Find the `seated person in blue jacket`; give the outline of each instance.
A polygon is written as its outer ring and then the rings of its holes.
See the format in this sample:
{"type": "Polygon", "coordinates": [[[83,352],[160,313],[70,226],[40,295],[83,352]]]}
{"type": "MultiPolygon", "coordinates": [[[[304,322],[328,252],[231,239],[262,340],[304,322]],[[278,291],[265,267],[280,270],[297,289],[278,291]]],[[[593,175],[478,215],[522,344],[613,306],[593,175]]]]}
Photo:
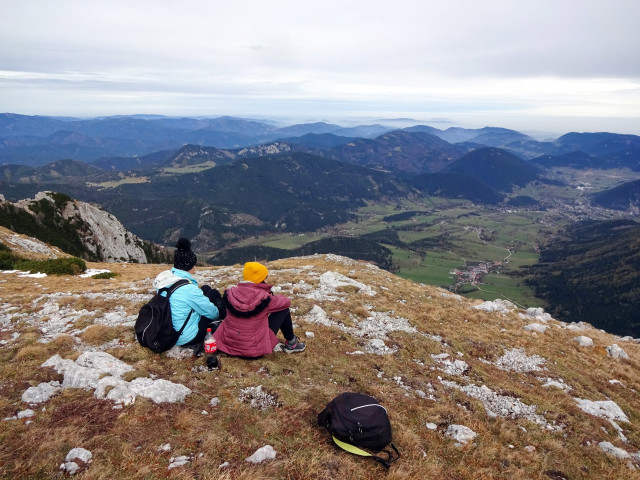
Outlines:
{"type": "Polygon", "coordinates": [[[206,334],[207,328],[211,328],[213,333],[226,314],[226,309],[219,291],[205,284],[199,289],[197,280],[193,276],[196,269],[197,257],[191,249],[190,241],[185,238],[179,238],[174,255],[174,265],[172,269],[160,273],[153,281],[153,287],[157,290],[168,287],[183,279],[191,282],[178,288],[170,296],[170,305],[174,330],[178,331],[185,325],[179,338],[176,345],[186,347],[192,347],[196,355],[203,354],[203,341],[206,334]],[[191,311],[191,315],[186,325],[185,322],[191,311]]]}

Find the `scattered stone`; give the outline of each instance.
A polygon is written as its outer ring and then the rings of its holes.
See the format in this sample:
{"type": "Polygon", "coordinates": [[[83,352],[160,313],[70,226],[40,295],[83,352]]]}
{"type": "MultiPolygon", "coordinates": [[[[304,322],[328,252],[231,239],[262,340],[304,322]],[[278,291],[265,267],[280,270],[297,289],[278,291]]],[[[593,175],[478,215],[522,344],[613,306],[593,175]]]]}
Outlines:
{"type": "Polygon", "coordinates": [[[386,355],[395,353],[398,349],[389,347],[385,344],[384,340],[375,338],[369,340],[369,343],[365,347],[365,352],[380,355],[386,355]]]}
{"type": "Polygon", "coordinates": [[[605,442],[603,441],[598,444],[601,450],[607,454],[615,457],[619,459],[628,459],[632,458],[630,454],[626,451],[622,449],[615,446],[609,442],[605,442]]]}
{"type": "Polygon", "coordinates": [[[192,348],[185,348],[176,345],[164,353],[167,357],[176,359],[180,360],[186,358],[192,357],[194,352],[192,348]]]}
{"type": "Polygon", "coordinates": [[[221,469],[226,468],[231,465],[230,464],[228,461],[223,462],[225,463],[220,464],[218,468],[221,469]]]}
{"type": "Polygon", "coordinates": [[[498,299],[492,301],[486,301],[481,304],[473,306],[472,308],[483,311],[488,312],[496,312],[506,314],[518,308],[512,303],[506,300],[498,299]]]}
{"type": "Polygon", "coordinates": [[[336,272],[329,271],[324,273],[320,277],[320,281],[318,287],[305,296],[308,298],[316,300],[336,300],[339,298],[347,296],[348,294],[339,290],[342,287],[347,287],[351,286],[356,288],[358,293],[370,296],[375,296],[376,292],[368,286],[362,283],[336,272]]]}
{"type": "Polygon", "coordinates": [[[524,447],[524,450],[529,453],[534,453],[532,452],[536,451],[536,447],[532,445],[527,445],[529,446],[524,447]]]}
{"type": "Polygon", "coordinates": [[[440,354],[431,354],[431,357],[436,360],[441,360],[445,359],[449,357],[449,354],[447,353],[442,353],[440,354]]]}
{"type": "Polygon", "coordinates": [[[590,337],[584,336],[579,336],[572,339],[577,342],[578,342],[579,346],[586,347],[593,346],[593,341],[590,337]]]}
{"type": "Polygon", "coordinates": [[[572,390],[572,387],[566,384],[562,378],[556,380],[549,377],[545,378],[547,379],[541,378],[537,378],[542,382],[544,382],[542,386],[545,387],[554,387],[566,391],[572,390]]]}
{"type": "Polygon", "coordinates": [[[305,333],[305,337],[308,338],[315,338],[315,336],[314,332],[308,331],[306,332],[305,333]]]}
{"type": "Polygon", "coordinates": [[[594,401],[577,398],[573,398],[578,404],[579,408],[586,412],[595,416],[613,421],[618,421],[629,422],[629,419],[619,406],[614,402],[610,400],[604,401],[594,401]]]}
{"type": "Polygon", "coordinates": [[[472,430],[466,426],[453,424],[448,427],[445,433],[445,436],[452,438],[457,442],[460,446],[465,445],[476,438],[477,434],[472,430]]]}
{"type": "Polygon", "coordinates": [[[104,352],[84,352],[75,362],[63,359],[57,354],[42,364],[43,367],[52,367],[59,373],[64,374],[62,388],[72,388],[95,389],[94,395],[98,398],[112,400],[117,403],[132,404],[137,396],[149,398],[156,403],[181,401],[192,392],[185,386],[160,379],[155,380],[144,377],[137,378],[130,382],[124,381],[121,377],[124,373],[134,370],[131,366],[104,352]]]}
{"type": "Polygon", "coordinates": [[[277,408],[280,406],[275,395],[263,390],[262,385],[255,387],[248,387],[240,391],[239,400],[244,403],[250,403],[251,408],[263,410],[273,407],[277,408]]]}
{"type": "Polygon", "coordinates": [[[520,317],[526,319],[534,319],[541,322],[546,323],[552,319],[551,314],[545,313],[543,309],[539,307],[532,307],[527,309],[524,314],[522,313],[519,314],[520,317]]]}
{"type": "Polygon", "coordinates": [[[35,414],[35,412],[31,409],[26,409],[17,413],[17,419],[29,418],[34,416],[35,414]]]}
{"type": "Polygon", "coordinates": [[[487,415],[491,417],[503,417],[515,419],[520,418],[524,418],[543,426],[547,426],[546,420],[540,415],[536,413],[537,407],[534,405],[527,405],[516,398],[495,393],[485,385],[479,387],[473,384],[465,386],[461,386],[454,382],[450,381],[440,380],[443,385],[460,390],[473,398],[480,400],[484,405],[487,415]]]}
{"type": "Polygon", "coordinates": [[[545,358],[536,355],[528,356],[524,353],[524,348],[515,348],[510,350],[506,351],[504,355],[496,360],[495,364],[499,369],[507,371],[524,372],[540,371],[544,369],[539,366],[546,362],[545,358]]]}
{"type": "Polygon", "coordinates": [[[218,406],[219,402],[219,398],[215,397],[211,399],[210,404],[213,408],[214,407],[218,406]]]}
{"type": "Polygon", "coordinates": [[[91,452],[83,448],[74,448],[65,456],[65,462],[60,465],[60,469],[71,475],[73,475],[78,472],[82,468],[86,468],[92,460],[92,456],[91,452]]]}
{"type": "Polygon", "coordinates": [[[157,449],[157,451],[162,452],[167,452],[171,451],[171,446],[168,442],[167,444],[160,445],[157,449]]]}
{"type": "Polygon", "coordinates": [[[443,366],[439,369],[450,375],[457,376],[462,375],[469,370],[469,365],[465,361],[461,360],[457,360],[453,361],[446,359],[440,361],[440,364],[443,366]]]}
{"type": "Polygon", "coordinates": [[[539,333],[545,333],[546,329],[550,328],[546,325],[545,325],[538,323],[532,323],[523,327],[524,330],[539,333]]]}
{"type": "Polygon", "coordinates": [[[430,430],[436,430],[437,428],[437,424],[428,422],[427,424],[426,422],[426,428],[430,430]]]}
{"type": "Polygon", "coordinates": [[[153,380],[146,377],[137,378],[130,382],[112,376],[101,378],[95,391],[96,398],[112,400],[117,403],[121,403],[127,405],[134,403],[137,396],[141,396],[150,399],[156,403],[174,403],[183,401],[185,397],[193,392],[186,386],[161,379],[153,380]]]}
{"type": "Polygon", "coordinates": [[[192,457],[191,456],[183,455],[184,456],[172,457],[170,459],[170,463],[168,467],[168,470],[175,468],[181,467],[192,461],[192,457]]]}
{"type": "Polygon", "coordinates": [[[52,357],[41,365],[44,367],[52,367],[59,373],[64,375],[64,379],[62,385],[63,388],[81,388],[85,389],[96,388],[99,380],[106,375],[119,377],[125,373],[134,370],[131,366],[104,352],[85,352],[75,361],[62,359],[58,354],[52,357]]]}
{"type": "Polygon", "coordinates": [[[62,388],[59,381],[52,381],[47,383],[41,383],[35,387],[29,387],[23,394],[21,398],[24,403],[34,404],[46,402],[62,388]]]}
{"type": "Polygon", "coordinates": [[[258,449],[256,452],[246,459],[246,461],[255,464],[261,463],[266,460],[274,459],[276,456],[276,452],[271,445],[267,445],[258,449]]]}
{"type": "Polygon", "coordinates": [[[611,346],[607,347],[606,346],[607,355],[611,357],[617,359],[629,359],[629,357],[627,353],[620,347],[616,344],[612,344],[611,346]]]}
{"type": "Polygon", "coordinates": [[[392,317],[389,313],[379,312],[370,312],[370,316],[363,320],[352,319],[357,326],[352,327],[348,327],[343,324],[332,320],[322,308],[317,305],[315,305],[305,317],[306,322],[314,323],[329,327],[333,327],[357,337],[361,337],[379,339],[387,339],[387,334],[394,331],[403,331],[409,333],[417,333],[417,329],[409,324],[407,319],[400,317],[392,317]]]}
{"type": "Polygon", "coordinates": [[[331,321],[328,316],[326,312],[320,307],[318,305],[314,305],[310,312],[306,315],[305,320],[309,322],[318,324],[326,326],[336,326],[337,324],[331,321]]]}

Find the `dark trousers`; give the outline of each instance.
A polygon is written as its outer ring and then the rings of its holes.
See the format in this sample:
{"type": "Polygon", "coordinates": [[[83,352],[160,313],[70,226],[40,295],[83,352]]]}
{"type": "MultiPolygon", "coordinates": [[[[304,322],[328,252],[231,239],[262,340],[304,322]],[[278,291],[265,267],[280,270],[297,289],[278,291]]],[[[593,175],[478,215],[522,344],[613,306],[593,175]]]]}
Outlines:
{"type": "Polygon", "coordinates": [[[269,324],[269,328],[277,335],[278,330],[282,331],[283,335],[287,341],[293,340],[295,337],[293,330],[292,320],[289,308],[275,312],[269,315],[268,320],[269,324]]]}
{"type": "Polygon", "coordinates": [[[205,316],[201,316],[198,326],[198,332],[194,338],[189,342],[182,346],[193,346],[203,342],[208,328],[211,328],[212,332],[216,332],[215,331],[226,314],[226,309],[222,306],[220,306],[221,301],[221,297],[219,293],[216,289],[213,289],[207,285],[200,287],[207,298],[218,308],[220,316],[219,319],[213,320],[205,316]]]}

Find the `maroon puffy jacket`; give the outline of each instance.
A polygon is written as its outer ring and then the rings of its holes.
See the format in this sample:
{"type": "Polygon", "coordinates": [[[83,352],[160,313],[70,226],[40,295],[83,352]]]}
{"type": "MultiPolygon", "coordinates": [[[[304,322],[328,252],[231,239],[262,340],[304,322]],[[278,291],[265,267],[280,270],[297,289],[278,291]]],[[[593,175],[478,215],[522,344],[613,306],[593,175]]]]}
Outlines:
{"type": "Polygon", "coordinates": [[[257,357],[271,353],[278,342],[277,337],[269,327],[268,322],[268,314],[289,308],[290,300],[285,296],[271,294],[271,285],[264,283],[240,282],[237,286],[227,289],[223,296],[227,309],[227,315],[214,334],[218,349],[228,354],[249,357],[257,357]]]}

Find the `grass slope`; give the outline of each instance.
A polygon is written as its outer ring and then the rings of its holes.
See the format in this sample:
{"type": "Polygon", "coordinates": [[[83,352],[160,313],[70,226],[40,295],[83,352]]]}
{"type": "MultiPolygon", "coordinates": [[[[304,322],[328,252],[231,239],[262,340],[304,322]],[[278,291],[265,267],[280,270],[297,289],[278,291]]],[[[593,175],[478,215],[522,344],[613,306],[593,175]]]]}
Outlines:
{"type": "MultiPolygon", "coordinates": [[[[88,349],[102,349],[135,368],[125,379],[151,376],[187,385],[193,392],[182,403],[158,405],[139,397],[134,404],[115,410],[112,402],[95,398],[92,391],[66,389],[35,409],[31,425],[22,420],[4,421],[0,433],[0,478],[62,478],[59,468],[70,448],[82,447],[92,451],[93,461],[79,478],[331,479],[410,479],[441,478],[462,480],[479,479],[640,478],[640,474],[598,448],[598,442],[607,441],[631,453],[640,449],[640,410],[636,392],[640,387],[640,346],[591,328],[578,333],[551,319],[548,333],[534,335],[522,329],[529,321],[514,313],[489,313],[471,308],[472,303],[434,288],[407,281],[367,265],[336,257],[314,256],[269,262],[270,280],[292,299],[297,333],[313,332],[303,354],[274,353],[253,361],[223,356],[221,371],[202,371],[203,360],[190,357],[179,359],[153,354],[135,344],[130,321],[150,294],[151,281],[166,265],[89,264],[89,268],[108,268],[118,275],[110,280],[47,277],[36,280],[3,273],[2,297],[0,367],[0,417],[9,417],[26,408],[20,397],[29,386],[62,378],[51,369],[39,366],[55,354],[72,360],[88,349]],[[372,394],[388,409],[401,458],[387,473],[376,463],[338,450],[317,423],[317,415],[332,398],[345,390],[372,394]],[[480,400],[466,394],[446,381],[462,386],[483,385],[495,393],[533,405],[551,429],[523,418],[490,416],[480,400]],[[373,323],[383,328],[404,317],[417,333],[391,331],[379,337],[395,354],[351,353],[367,350],[370,338],[353,333],[373,315],[381,319],[373,323]],[[623,441],[609,421],[581,411],[573,398],[614,401],[628,415],[630,422],[618,422],[627,440],[623,441]],[[546,359],[543,371],[521,373],[499,369],[495,362],[512,347],[546,359]],[[336,288],[331,295],[309,296],[321,292],[321,274],[333,271],[376,291],[369,296],[354,285],[336,288]],[[278,406],[259,411],[241,400],[241,390],[259,385],[276,399],[278,406]],[[475,440],[463,447],[444,434],[454,424],[466,425],[478,434],[475,440]],[[432,356],[446,354],[469,365],[462,377],[445,372],[443,363],[432,356]],[[267,443],[277,451],[277,458],[257,466],[244,460],[267,443]],[[627,361],[607,357],[604,347],[616,342],[631,356],[627,361]],[[52,336],[56,310],[67,319],[55,339],[41,344],[44,335],[52,336]],[[332,325],[313,324],[310,312],[318,307],[326,311],[332,325]],[[193,460],[182,467],[168,471],[170,456],[190,455],[193,460]],[[541,385],[546,378],[560,379],[573,388],[570,392],[541,385]],[[580,333],[592,337],[596,347],[581,348],[571,339],[580,333]],[[158,447],[170,443],[171,452],[161,452],[158,447]],[[214,396],[220,400],[216,408],[208,404],[214,396]]],[[[222,290],[239,279],[242,267],[200,268],[197,274],[202,281],[222,290]]]]}

